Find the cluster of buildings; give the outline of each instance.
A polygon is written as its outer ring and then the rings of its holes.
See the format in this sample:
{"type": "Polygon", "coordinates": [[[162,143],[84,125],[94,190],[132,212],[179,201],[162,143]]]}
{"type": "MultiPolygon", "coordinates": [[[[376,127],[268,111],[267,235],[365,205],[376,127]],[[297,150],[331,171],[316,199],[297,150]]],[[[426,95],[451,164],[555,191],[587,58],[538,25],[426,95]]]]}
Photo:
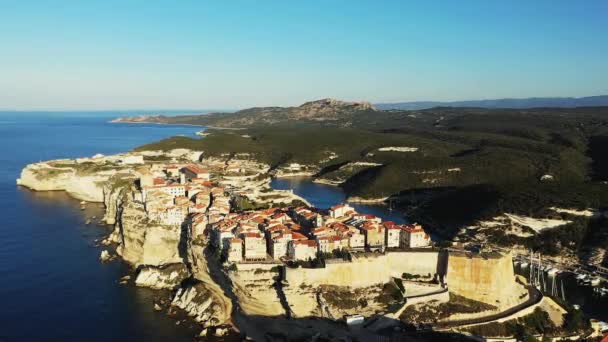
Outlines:
{"type": "Polygon", "coordinates": [[[351,206],[343,204],[332,207],[326,212],[303,207],[295,208],[274,208],[243,213],[232,213],[226,216],[224,221],[210,225],[211,242],[221,250],[227,261],[232,262],[272,260],[309,260],[317,258],[319,254],[328,254],[337,251],[370,251],[403,248],[416,248],[429,247],[431,240],[422,227],[416,224],[399,225],[391,221],[384,221],[373,215],[357,213],[351,206]]]}
{"type": "Polygon", "coordinates": [[[225,193],[224,188],[210,181],[211,175],[209,171],[198,165],[187,165],[183,166],[173,165],[155,165],[151,168],[140,171],[140,186],[142,193],[142,199],[149,219],[167,225],[181,225],[185,223],[190,223],[193,237],[202,234],[209,223],[221,221],[231,211],[230,197],[225,193]]]}
{"type": "MultiPolygon", "coordinates": [[[[347,204],[336,205],[325,211],[307,207],[289,208],[275,208],[239,213],[231,212],[231,198],[223,187],[211,181],[211,172],[199,165],[168,165],[154,164],[151,168],[140,170],[141,198],[149,219],[167,225],[188,225],[193,238],[203,236],[219,249],[228,262],[307,260],[315,259],[320,254],[329,254],[338,251],[382,251],[393,248],[417,248],[430,246],[430,238],[420,225],[410,224],[401,225],[391,221],[385,221],[371,214],[361,214],[347,204]]],[[[224,172],[235,173],[240,171],[227,164],[224,172]]]]}

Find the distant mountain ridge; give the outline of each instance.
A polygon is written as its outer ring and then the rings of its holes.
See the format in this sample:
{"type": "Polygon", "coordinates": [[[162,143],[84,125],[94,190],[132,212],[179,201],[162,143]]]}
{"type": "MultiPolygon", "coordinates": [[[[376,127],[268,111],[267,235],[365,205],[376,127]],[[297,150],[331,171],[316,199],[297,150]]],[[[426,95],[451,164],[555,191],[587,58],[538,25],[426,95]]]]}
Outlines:
{"type": "Polygon", "coordinates": [[[145,115],[117,118],[111,122],[134,123],[155,123],[188,124],[222,127],[249,127],[255,125],[271,125],[288,122],[331,123],[338,123],[349,122],[354,116],[364,113],[377,113],[376,109],[370,102],[348,102],[328,98],[309,102],[296,107],[257,107],[245,109],[232,113],[213,113],[197,115],[170,116],[158,115],[145,115]]]}
{"type": "Polygon", "coordinates": [[[316,125],[340,127],[390,127],[412,121],[428,120],[435,121],[456,114],[452,113],[456,108],[473,113],[496,110],[508,110],[509,105],[511,110],[530,111],[534,108],[538,111],[562,112],[566,113],[577,106],[582,111],[596,107],[608,107],[608,95],[584,98],[553,98],[509,99],[451,102],[414,102],[406,103],[373,105],[368,102],[347,102],[329,98],[307,102],[299,106],[287,107],[255,107],[227,113],[215,113],[171,116],[161,115],[145,115],[117,118],[111,122],[139,123],[181,124],[229,128],[238,128],[280,125],[316,125]]]}
{"type": "Polygon", "coordinates": [[[387,103],[379,103],[374,105],[377,109],[382,110],[398,109],[403,110],[415,110],[426,109],[436,107],[467,107],[490,108],[508,108],[519,109],[545,107],[555,107],[568,108],[579,107],[602,106],[608,106],[608,95],[599,95],[601,96],[577,97],[544,97],[522,98],[508,98],[480,100],[456,101],[420,101],[387,103]]]}

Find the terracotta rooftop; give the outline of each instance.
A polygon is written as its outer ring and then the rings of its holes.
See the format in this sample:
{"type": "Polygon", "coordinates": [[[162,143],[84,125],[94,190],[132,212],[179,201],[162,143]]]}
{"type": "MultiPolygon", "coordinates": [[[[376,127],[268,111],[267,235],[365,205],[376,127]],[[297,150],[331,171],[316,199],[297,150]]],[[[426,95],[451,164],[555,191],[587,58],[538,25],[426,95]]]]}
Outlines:
{"type": "Polygon", "coordinates": [[[335,210],[345,207],[345,204],[337,204],[339,205],[335,205],[330,208],[331,210],[335,210]]]}
{"type": "Polygon", "coordinates": [[[303,234],[295,232],[292,232],[292,239],[295,240],[307,240],[306,236],[303,235],[303,234]]]}
{"type": "Polygon", "coordinates": [[[247,238],[260,238],[262,237],[260,233],[248,232],[250,233],[246,233],[243,235],[247,238]]]}
{"type": "Polygon", "coordinates": [[[292,242],[296,245],[305,245],[309,247],[317,247],[318,245],[316,241],[312,240],[298,240],[292,242]]]}
{"type": "Polygon", "coordinates": [[[187,165],[184,169],[188,170],[196,174],[207,173],[209,173],[209,171],[199,166],[190,164],[192,165],[187,165]]]}

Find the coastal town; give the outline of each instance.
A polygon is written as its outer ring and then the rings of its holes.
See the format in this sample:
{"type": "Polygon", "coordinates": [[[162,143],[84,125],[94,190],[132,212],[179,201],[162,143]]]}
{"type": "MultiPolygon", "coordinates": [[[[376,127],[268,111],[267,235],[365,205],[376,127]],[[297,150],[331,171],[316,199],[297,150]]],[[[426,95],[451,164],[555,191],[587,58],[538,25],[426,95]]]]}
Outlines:
{"type": "MultiPolygon", "coordinates": [[[[305,334],[333,334],[338,331],[345,336],[369,335],[378,338],[401,333],[413,324],[415,331],[456,331],[481,335],[496,334],[489,326],[546,311],[557,336],[575,336],[556,328],[567,325],[567,310],[557,303],[565,292],[553,278],[551,292],[543,291],[538,273],[529,281],[515,272],[513,252],[491,248],[475,251],[457,243],[447,248],[437,246],[423,226],[416,223],[397,223],[369,213],[359,212],[350,203],[336,203],[328,208],[316,208],[292,191],[272,189],[270,167],[246,155],[232,155],[222,158],[206,157],[202,152],[183,150],[151,151],[85,158],[57,160],[32,164],[25,168],[17,183],[36,190],[64,190],[81,200],[84,209],[87,202],[103,202],[106,210],[104,221],[116,228],[101,244],[115,247],[116,257],[104,249],[100,255],[103,262],[119,256],[135,269],[134,282],[136,286],[175,290],[168,312],[179,307],[203,326],[202,336],[208,334],[223,335],[234,320],[240,322],[238,328],[253,334],[263,333],[255,323],[256,317],[283,317],[280,325],[270,328],[275,334],[302,327],[307,318],[318,317],[333,323],[328,326],[313,324],[305,334]],[[394,327],[389,335],[383,330],[387,326],[394,327]]],[[[301,174],[301,165],[289,165],[278,172],[283,178],[301,174]]],[[[605,327],[597,321],[593,329],[587,328],[574,334],[599,334],[605,327]]],[[[155,309],[162,310],[157,302],[155,309]]]]}
{"type": "Polygon", "coordinates": [[[211,172],[210,167],[230,175],[246,171],[234,166],[209,165],[192,164],[155,164],[149,169],[141,169],[139,180],[141,195],[149,219],[168,225],[188,225],[191,237],[208,239],[220,252],[226,261],[230,263],[257,261],[311,261],[321,255],[343,252],[387,251],[401,249],[426,248],[431,246],[431,238],[419,224],[397,224],[391,221],[385,221],[371,214],[359,213],[347,203],[337,204],[325,210],[306,206],[290,207],[273,207],[266,209],[243,211],[234,211],[235,198],[229,193],[235,189],[225,185],[218,175],[211,172]]]}

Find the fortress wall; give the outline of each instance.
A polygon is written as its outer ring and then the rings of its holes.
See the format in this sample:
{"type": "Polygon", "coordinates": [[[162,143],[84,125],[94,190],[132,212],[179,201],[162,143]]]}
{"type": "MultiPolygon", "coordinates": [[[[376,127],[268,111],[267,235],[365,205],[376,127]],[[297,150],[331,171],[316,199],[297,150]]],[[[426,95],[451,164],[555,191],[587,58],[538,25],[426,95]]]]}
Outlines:
{"type": "Polygon", "coordinates": [[[405,273],[424,275],[437,273],[439,257],[439,252],[393,252],[378,256],[357,258],[349,263],[327,264],[325,268],[313,269],[296,268],[298,269],[285,268],[285,279],[292,287],[304,284],[316,286],[323,284],[340,286],[365,287],[388,282],[391,277],[401,277],[405,273]]]}
{"type": "Polygon", "coordinates": [[[472,257],[465,254],[455,253],[451,253],[448,260],[446,281],[451,292],[475,300],[494,305],[502,308],[515,305],[526,300],[520,296],[527,294],[527,290],[521,285],[516,283],[511,254],[493,256],[488,258],[477,256],[472,257]]]}

